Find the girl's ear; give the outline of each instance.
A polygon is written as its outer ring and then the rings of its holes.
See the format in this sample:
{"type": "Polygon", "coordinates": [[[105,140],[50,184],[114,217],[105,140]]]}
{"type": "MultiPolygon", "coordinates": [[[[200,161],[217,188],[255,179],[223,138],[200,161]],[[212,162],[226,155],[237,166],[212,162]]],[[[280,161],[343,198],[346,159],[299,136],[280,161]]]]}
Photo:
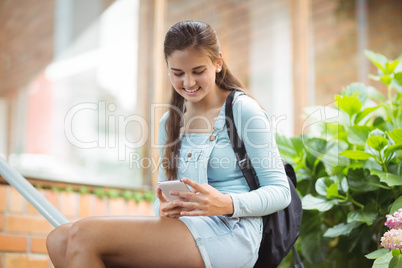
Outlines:
{"type": "Polygon", "coordinates": [[[223,57],[222,52],[219,52],[219,57],[217,61],[216,62],[216,72],[219,73],[222,69],[223,61],[223,57]]]}

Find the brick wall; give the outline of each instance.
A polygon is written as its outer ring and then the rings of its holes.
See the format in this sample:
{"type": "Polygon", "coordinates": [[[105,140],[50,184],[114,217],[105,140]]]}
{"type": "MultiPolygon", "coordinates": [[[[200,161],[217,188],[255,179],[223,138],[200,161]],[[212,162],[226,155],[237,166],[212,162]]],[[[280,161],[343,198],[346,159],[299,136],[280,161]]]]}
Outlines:
{"type": "Polygon", "coordinates": [[[328,104],[333,101],[333,95],[339,93],[343,87],[357,80],[357,62],[356,31],[355,8],[354,1],[340,1],[312,0],[312,11],[314,38],[314,54],[316,103],[323,105],[328,104]]]}
{"type": "Polygon", "coordinates": [[[23,0],[2,0],[0,3],[0,79],[0,95],[6,91],[12,90],[16,90],[25,86],[52,61],[53,54],[53,35],[54,15],[54,0],[35,0],[27,2],[23,0]]]}
{"type": "MultiPolygon", "coordinates": [[[[390,59],[395,59],[402,54],[402,0],[384,0],[380,1],[372,0],[367,0],[368,8],[368,48],[376,52],[383,54],[390,59]]],[[[376,87],[381,87],[385,93],[385,88],[382,83],[370,80],[370,84],[376,87]]],[[[373,65],[371,63],[369,69],[370,73],[377,74],[377,68],[373,65]]]]}
{"type": "MultiPolygon", "coordinates": [[[[359,69],[364,67],[358,61],[358,54],[363,52],[358,50],[356,9],[357,1],[339,0],[327,1],[329,0],[312,0],[312,8],[314,52],[315,78],[316,102],[318,104],[324,105],[333,101],[333,95],[339,93],[344,87],[353,82],[359,81],[358,73],[359,69]]],[[[390,59],[396,59],[402,52],[402,1],[398,0],[385,0],[381,1],[371,0],[366,0],[366,46],[365,48],[385,55],[390,59]]],[[[385,88],[382,83],[366,79],[367,83],[385,92],[385,88]]],[[[368,65],[368,73],[377,74],[377,68],[367,60],[364,64],[368,65]]]]}
{"type": "MultiPolygon", "coordinates": [[[[12,187],[8,185],[0,185],[0,268],[44,268],[53,267],[48,257],[45,243],[47,235],[54,227],[30,204],[12,187]]],[[[140,215],[147,216],[154,215],[153,210],[153,205],[145,201],[141,201],[137,204],[134,200],[126,201],[122,198],[112,199],[109,198],[101,199],[92,194],[81,194],[73,192],[60,192],[49,190],[40,190],[43,195],[71,221],[75,221],[81,218],[91,216],[99,216],[140,215]]]]}

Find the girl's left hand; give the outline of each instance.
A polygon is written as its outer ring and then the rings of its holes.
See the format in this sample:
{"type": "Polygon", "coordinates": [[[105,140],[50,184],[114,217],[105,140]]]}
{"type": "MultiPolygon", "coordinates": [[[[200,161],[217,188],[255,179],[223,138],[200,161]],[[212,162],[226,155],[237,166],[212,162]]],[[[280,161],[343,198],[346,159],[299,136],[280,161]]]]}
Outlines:
{"type": "Polygon", "coordinates": [[[231,197],[227,194],[223,194],[219,191],[213,187],[208,184],[199,184],[187,178],[184,178],[181,180],[192,188],[192,192],[171,192],[171,195],[175,195],[180,197],[183,199],[174,201],[175,205],[183,208],[180,214],[182,216],[213,216],[227,214],[233,214],[233,203],[231,197]]]}

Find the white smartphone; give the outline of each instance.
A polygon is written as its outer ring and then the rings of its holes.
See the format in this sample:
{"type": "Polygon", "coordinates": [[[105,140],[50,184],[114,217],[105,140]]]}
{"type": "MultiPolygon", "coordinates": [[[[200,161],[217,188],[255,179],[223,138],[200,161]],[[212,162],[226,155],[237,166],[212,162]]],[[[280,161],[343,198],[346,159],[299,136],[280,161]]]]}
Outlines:
{"type": "Polygon", "coordinates": [[[181,198],[179,197],[170,195],[170,191],[185,191],[190,192],[190,190],[186,184],[180,180],[171,180],[169,181],[164,181],[158,182],[158,185],[161,189],[164,194],[169,201],[171,201],[181,198]]]}

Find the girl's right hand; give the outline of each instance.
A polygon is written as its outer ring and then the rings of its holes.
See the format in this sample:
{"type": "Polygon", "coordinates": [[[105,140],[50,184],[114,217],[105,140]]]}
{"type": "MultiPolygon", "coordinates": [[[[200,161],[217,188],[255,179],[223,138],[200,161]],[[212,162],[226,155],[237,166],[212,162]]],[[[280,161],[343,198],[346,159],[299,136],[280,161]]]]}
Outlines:
{"type": "Polygon", "coordinates": [[[159,213],[160,216],[162,216],[174,218],[178,218],[182,215],[180,215],[181,211],[183,211],[183,208],[177,205],[174,204],[176,203],[172,201],[168,201],[166,197],[163,193],[161,189],[158,186],[157,188],[157,196],[160,202],[159,213]]]}

